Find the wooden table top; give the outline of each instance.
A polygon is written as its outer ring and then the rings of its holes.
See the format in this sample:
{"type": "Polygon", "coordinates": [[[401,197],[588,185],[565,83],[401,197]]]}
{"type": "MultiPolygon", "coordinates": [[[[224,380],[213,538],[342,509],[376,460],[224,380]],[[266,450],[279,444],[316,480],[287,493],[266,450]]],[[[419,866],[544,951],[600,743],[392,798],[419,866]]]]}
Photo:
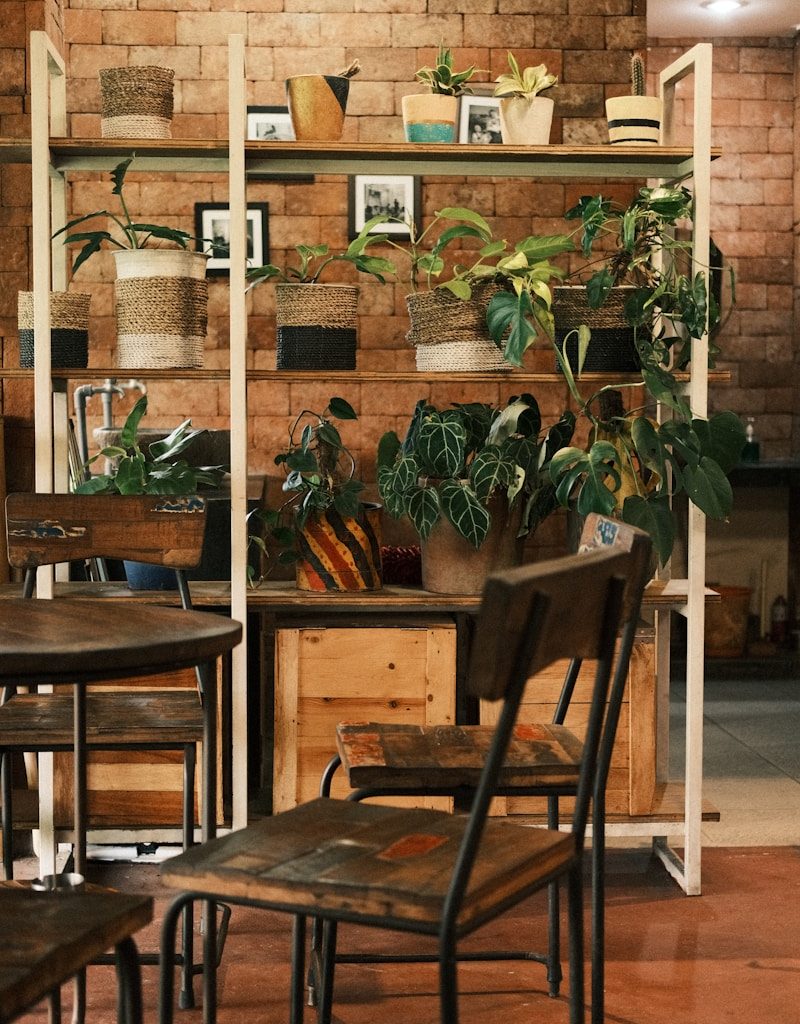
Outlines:
{"type": "Polygon", "coordinates": [[[3,602],[0,617],[0,678],[34,677],[41,683],[70,682],[122,678],[140,673],[148,674],[191,666],[229,651],[241,641],[242,626],[229,618],[215,614],[149,605],[131,605],[99,600],[84,602],[53,600],[29,600],[18,598],[3,602]]]}
{"type": "Polygon", "coordinates": [[[55,987],[66,981],[98,955],[112,948],[152,920],[153,902],[151,897],[110,892],[46,893],[23,888],[0,886],[0,1024],[4,1024],[33,1006],[55,987]]]}

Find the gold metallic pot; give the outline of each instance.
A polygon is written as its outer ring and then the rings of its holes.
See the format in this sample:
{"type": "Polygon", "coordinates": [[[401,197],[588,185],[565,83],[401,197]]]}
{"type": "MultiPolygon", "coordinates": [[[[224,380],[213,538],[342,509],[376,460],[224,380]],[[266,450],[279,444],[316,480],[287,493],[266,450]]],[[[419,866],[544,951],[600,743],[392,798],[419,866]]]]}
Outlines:
{"type": "Polygon", "coordinates": [[[287,99],[295,136],[298,141],[337,141],[343,132],[345,110],[349,91],[350,79],[341,76],[301,75],[286,79],[287,99]]]}

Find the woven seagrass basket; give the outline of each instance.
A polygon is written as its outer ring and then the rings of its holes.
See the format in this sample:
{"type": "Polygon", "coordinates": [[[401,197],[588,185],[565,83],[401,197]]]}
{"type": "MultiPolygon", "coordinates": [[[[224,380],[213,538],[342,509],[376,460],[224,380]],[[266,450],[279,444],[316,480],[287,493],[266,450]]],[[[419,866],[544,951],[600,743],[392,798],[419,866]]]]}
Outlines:
{"type": "Polygon", "coordinates": [[[117,330],[117,366],[124,368],[149,368],[202,367],[207,324],[208,286],[204,276],[208,255],[184,250],[143,250],[123,250],[114,254],[117,267],[117,279],[115,287],[117,330]]]}
{"type": "Polygon", "coordinates": [[[277,344],[276,363],[277,369],[307,370],[350,370],[356,367],[358,286],[315,284],[281,284],[276,286],[276,304],[277,344]]]}
{"type": "Polygon", "coordinates": [[[495,289],[491,287],[473,290],[473,298],[467,301],[459,299],[443,289],[439,289],[407,295],[406,300],[410,318],[410,329],[406,337],[416,350],[416,368],[421,371],[454,371],[461,372],[510,371],[511,367],[503,358],[502,350],[497,347],[489,335],[486,323],[486,307],[495,289]]]}
{"type": "Polygon", "coordinates": [[[118,68],[104,68],[99,71],[101,94],[101,136],[105,138],[171,138],[171,126],[173,111],[173,92],[174,70],[155,66],[141,66],[118,68]]]}
{"type": "MultiPolygon", "coordinates": [[[[50,292],[50,305],[51,365],[57,368],[85,368],[88,363],[88,335],[90,294],[73,292],[50,292]]],[[[34,364],[33,292],[18,292],[18,320],[20,351],[20,367],[32,368],[34,364]]]]}
{"type": "Polygon", "coordinates": [[[577,336],[571,333],[583,324],[590,328],[591,337],[583,367],[583,372],[636,372],[640,365],[635,346],[634,329],[625,318],[624,311],[625,304],[633,289],[626,287],[612,288],[604,304],[598,309],[591,308],[588,303],[585,288],[581,286],[559,286],[554,289],[552,309],[555,321],[555,337],[560,351],[567,338],[566,354],[571,368],[577,372],[578,349],[577,336]]]}

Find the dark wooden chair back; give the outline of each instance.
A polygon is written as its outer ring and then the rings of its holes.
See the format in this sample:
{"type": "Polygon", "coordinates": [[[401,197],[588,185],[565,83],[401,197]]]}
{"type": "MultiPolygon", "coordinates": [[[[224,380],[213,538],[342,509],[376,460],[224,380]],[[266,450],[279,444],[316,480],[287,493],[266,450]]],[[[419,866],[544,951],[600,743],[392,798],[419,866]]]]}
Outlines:
{"type": "Polygon", "coordinates": [[[200,496],[114,495],[92,495],[13,493],[6,500],[7,541],[9,562],[13,567],[28,570],[39,566],[90,558],[127,559],[186,570],[196,567],[200,561],[206,521],[206,502],[200,496]]]}

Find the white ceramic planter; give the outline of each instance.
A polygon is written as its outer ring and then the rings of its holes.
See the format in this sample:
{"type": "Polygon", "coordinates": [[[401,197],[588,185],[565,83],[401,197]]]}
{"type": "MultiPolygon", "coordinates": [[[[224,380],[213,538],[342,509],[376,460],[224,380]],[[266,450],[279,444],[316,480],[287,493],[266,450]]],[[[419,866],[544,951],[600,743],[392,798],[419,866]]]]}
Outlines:
{"type": "Polygon", "coordinates": [[[547,97],[537,96],[530,99],[523,97],[505,97],[500,102],[500,120],[503,143],[511,145],[536,146],[549,144],[554,108],[554,101],[547,97]]]}
{"type": "Polygon", "coordinates": [[[611,144],[648,145],[655,145],[659,144],[662,112],[661,100],[657,97],[647,96],[629,96],[610,97],[606,102],[606,112],[608,121],[609,139],[611,144]]]}
{"type": "Polygon", "coordinates": [[[456,139],[456,128],[458,109],[458,101],[456,97],[439,94],[424,93],[405,96],[401,99],[406,141],[422,143],[453,143],[456,139]]]}

